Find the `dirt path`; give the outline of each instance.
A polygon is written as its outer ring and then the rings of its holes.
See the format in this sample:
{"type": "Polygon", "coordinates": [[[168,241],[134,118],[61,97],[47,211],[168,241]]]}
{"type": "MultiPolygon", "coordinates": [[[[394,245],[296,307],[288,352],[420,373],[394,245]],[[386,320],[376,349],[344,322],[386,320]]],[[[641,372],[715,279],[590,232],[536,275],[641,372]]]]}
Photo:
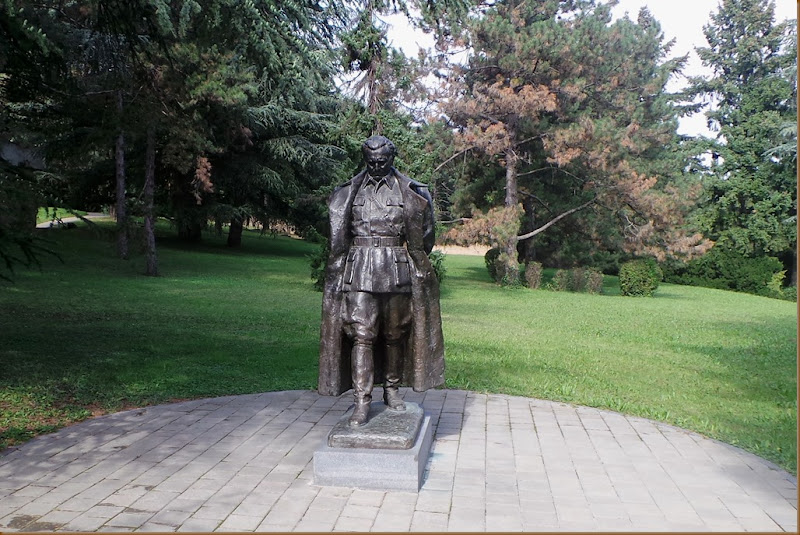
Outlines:
{"type": "Polygon", "coordinates": [[[482,245],[474,245],[466,247],[458,246],[441,246],[437,245],[433,249],[441,251],[446,254],[478,256],[484,256],[490,247],[482,245]]]}
{"type": "MultiPolygon", "coordinates": [[[[47,221],[37,224],[36,228],[40,229],[45,228],[55,228],[65,226],[70,223],[77,223],[82,219],[72,216],[68,217],[59,218],[54,221],[47,221]]],[[[110,216],[106,214],[94,212],[89,212],[82,218],[90,219],[109,218],[110,216]]]]}

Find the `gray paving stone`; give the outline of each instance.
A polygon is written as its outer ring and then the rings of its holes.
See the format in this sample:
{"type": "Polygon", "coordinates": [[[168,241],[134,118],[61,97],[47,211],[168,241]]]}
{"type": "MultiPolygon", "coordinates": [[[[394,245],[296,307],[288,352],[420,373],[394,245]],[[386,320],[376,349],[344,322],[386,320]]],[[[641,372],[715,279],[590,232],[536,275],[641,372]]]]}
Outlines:
{"type": "Polygon", "coordinates": [[[5,532],[32,528],[77,531],[548,531],[797,531],[797,479],[774,465],[741,450],[668,425],[596,409],[511,396],[444,390],[416,393],[403,388],[405,398],[424,407],[435,433],[420,492],[370,491],[312,485],[314,448],[351,405],[350,395],[323,397],[311,391],[288,391],[185,402],[116,414],[77,424],[0,455],[0,526],[5,532]]]}
{"type": "Polygon", "coordinates": [[[263,521],[263,517],[259,516],[251,516],[235,514],[232,514],[224,520],[220,526],[220,529],[229,529],[233,531],[254,531],[259,525],[263,521]]]}
{"type": "Polygon", "coordinates": [[[358,506],[358,505],[380,507],[384,500],[388,492],[382,491],[367,490],[359,489],[355,489],[347,501],[347,505],[358,506]]]}
{"type": "Polygon", "coordinates": [[[214,531],[219,525],[221,521],[206,519],[190,518],[180,526],[176,531],[183,532],[203,532],[214,531]]]}
{"type": "Polygon", "coordinates": [[[371,530],[379,532],[407,532],[410,530],[412,515],[410,514],[393,514],[380,512],[373,523],[371,530]]]}
{"type": "Polygon", "coordinates": [[[346,515],[350,517],[374,520],[378,514],[379,508],[375,506],[353,505],[348,505],[346,508],[346,515]]]}
{"type": "Polygon", "coordinates": [[[447,531],[485,531],[487,524],[485,511],[482,509],[477,509],[462,507],[453,507],[448,516],[448,520],[447,531]]]}
{"type": "Polygon", "coordinates": [[[446,531],[449,517],[446,513],[419,511],[415,511],[411,520],[410,531],[425,531],[427,532],[446,531]]]}
{"type": "Polygon", "coordinates": [[[142,525],[150,519],[154,514],[150,512],[122,512],[106,522],[106,526],[126,528],[136,528],[142,525]]]}
{"type": "Polygon", "coordinates": [[[309,519],[305,517],[294,527],[294,532],[328,532],[333,531],[335,525],[335,521],[326,521],[309,519]]]}
{"type": "Polygon", "coordinates": [[[362,518],[346,516],[340,516],[336,522],[333,529],[335,531],[370,531],[374,523],[374,519],[362,518]]]}
{"type": "Polygon", "coordinates": [[[169,532],[173,532],[177,530],[174,526],[164,525],[151,522],[147,522],[134,530],[137,532],[153,532],[158,533],[169,532]]]}
{"type": "Polygon", "coordinates": [[[89,516],[86,512],[73,519],[63,527],[65,530],[82,532],[93,531],[97,531],[108,520],[105,518],[100,518],[89,516]]]}

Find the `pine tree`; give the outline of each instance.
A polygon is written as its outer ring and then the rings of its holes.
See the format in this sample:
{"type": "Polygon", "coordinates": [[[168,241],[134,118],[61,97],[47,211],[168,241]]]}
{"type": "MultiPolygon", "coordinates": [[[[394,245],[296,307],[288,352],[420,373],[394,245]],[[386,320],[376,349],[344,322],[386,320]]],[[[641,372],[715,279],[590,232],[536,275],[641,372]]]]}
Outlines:
{"type": "MultiPolygon", "coordinates": [[[[688,236],[680,227],[684,208],[663,177],[649,175],[647,161],[662,148],[676,142],[677,109],[663,89],[670,75],[679,69],[684,58],[664,60],[669,48],[657,22],[644,9],[636,23],[626,18],[611,23],[610,5],[597,5],[593,0],[520,2],[512,1],[498,2],[475,21],[470,32],[474,54],[456,82],[446,112],[458,130],[458,149],[478,155],[502,167],[503,209],[498,209],[499,195],[471,199],[477,206],[484,205],[497,220],[488,224],[493,245],[501,247],[505,281],[514,284],[518,278],[517,241],[532,238],[581,213],[584,238],[588,241],[615,225],[621,238],[619,246],[631,253],[658,255],[692,253],[703,247],[700,235],[688,236]],[[523,204],[528,231],[520,234],[523,204]]],[[[477,220],[451,232],[451,238],[468,238],[488,223],[477,220]]]]}

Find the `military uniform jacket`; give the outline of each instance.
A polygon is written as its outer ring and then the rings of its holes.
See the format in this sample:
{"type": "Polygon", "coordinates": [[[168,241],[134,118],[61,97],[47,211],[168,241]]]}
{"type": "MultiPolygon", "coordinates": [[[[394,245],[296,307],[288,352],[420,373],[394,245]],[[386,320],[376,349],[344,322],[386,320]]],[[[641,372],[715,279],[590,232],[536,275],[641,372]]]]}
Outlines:
{"type": "MultiPolygon", "coordinates": [[[[401,384],[412,387],[415,391],[424,391],[444,384],[444,348],[439,300],[439,284],[427,255],[433,247],[434,237],[432,200],[426,186],[409,178],[393,169],[394,176],[402,194],[404,227],[411,280],[412,327],[404,349],[404,368],[401,375],[401,384]]],[[[343,302],[342,279],[347,258],[352,242],[351,221],[354,199],[366,175],[363,171],[335,190],[328,199],[330,223],[330,243],[331,251],[326,272],[323,299],[321,329],[318,392],[323,395],[339,395],[352,387],[352,374],[350,362],[350,341],[342,331],[342,306],[343,302]]],[[[374,347],[375,383],[383,382],[383,340],[379,338],[374,347]]]]}

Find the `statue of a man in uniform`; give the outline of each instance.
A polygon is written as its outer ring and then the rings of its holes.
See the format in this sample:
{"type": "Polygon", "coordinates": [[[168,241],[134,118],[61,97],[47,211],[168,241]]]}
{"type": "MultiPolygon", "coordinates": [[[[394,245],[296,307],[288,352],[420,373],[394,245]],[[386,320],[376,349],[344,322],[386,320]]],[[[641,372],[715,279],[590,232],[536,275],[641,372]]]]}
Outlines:
{"type": "Polygon", "coordinates": [[[434,215],[431,197],[426,186],[399,173],[393,166],[396,150],[394,144],[384,136],[371,136],[362,146],[366,168],[346,183],[336,188],[328,200],[330,223],[330,253],[324,287],[318,391],[324,395],[338,395],[352,387],[354,391],[355,406],[349,421],[350,426],[360,426],[367,422],[374,383],[384,383],[384,403],[390,410],[403,411],[405,406],[397,388],[402,385],[412,386],[415,391],[423,391],[444,384],[444,351],[439,303],[439,284],[428,257],[434,243],[434,215]]]}

